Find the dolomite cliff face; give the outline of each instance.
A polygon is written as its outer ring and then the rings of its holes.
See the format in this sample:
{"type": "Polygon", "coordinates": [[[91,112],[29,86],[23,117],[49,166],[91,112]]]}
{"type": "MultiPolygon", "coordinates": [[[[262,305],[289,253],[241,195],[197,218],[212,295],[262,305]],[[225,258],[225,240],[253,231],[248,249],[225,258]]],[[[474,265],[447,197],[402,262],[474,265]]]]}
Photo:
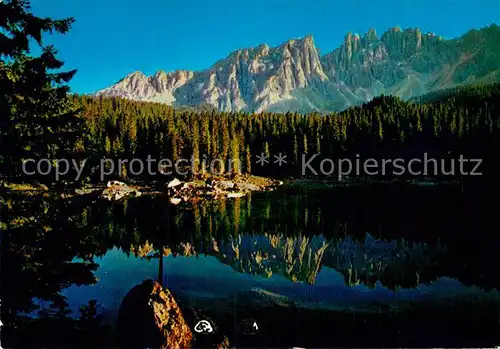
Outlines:
{"type": "Polygon", "coordinates": [[[173,94],[178,88],[184,85],[194,76],[194,72],[183,70],[167,73],[160,71],[149,77],[140,72],[131,73],[114,85],[110,87],[97,92],[96,95],[113,96],[136,100],[158,102],[172,104],[176,101],[173,94]]]}
{"type": "Polygon", "coordinates": [[[311,36],[288,41],[276,47],[270,47],[264,44],[253,48],[237,50],[208,69],[200,72],[178,71],[167,73],[161,71],[150,77],[138,72],[129,75],[111,87],[98,91],[96,95],[117,96],[137,100],[160,102],[176,106],[190,106],[209,105],[221,111],[296,111],[300,112],[321,111],[336,111],[365,102],[381,94],[391,94],[406,99],[437,90],[475,82],[492,82],[500,80],[500,26],[494,25],[478,30],[472,30],[457,39],[446,40],[431,33],[423,33],[418,29],[408,29],[392,28],[379,37],[373,28],[363,35],[348,33],[342,45],[330,53],[320,56],[311,36]]]}
{"type": "Polygon", "coordinates": [[[194,105],[209,104],[222,111],[229,111],[250,110],[261,111],[283,101],[295,99],[291,92],[297,89],[304,88],[324,81],[328,79],[323,71],[320,58],[311,36],[298,40],[290,40],[278,47],[272,48],[264,44],[254,48],[235,51],[227,58],[216,63],[208,70],[196,73],[185,71],[179,71],[168,74],[161,72],[149,77],[139,72],[131,74],[109,88],[97,92],[97,95],[115,96],[138,100],[163,102],[168,104],[185,105],[194,105]]]}
{"type": "Polygon", "coordinates": [[[328,80],[322,69],[320,59],[311,36],[298,40],[291,40],[275,48],[271,48],[265,44],[254,48],[235,51],[228,58],[218,62],[210,69],[199,74],[185,86],[178,91],[178,102],[182,105],[196,105],[205,103],[210,104],[223,111],[248,110],[260,111],[284,100],[292,99],[292,91],[309,86],[317,81],[323,81],[328,80]]]}

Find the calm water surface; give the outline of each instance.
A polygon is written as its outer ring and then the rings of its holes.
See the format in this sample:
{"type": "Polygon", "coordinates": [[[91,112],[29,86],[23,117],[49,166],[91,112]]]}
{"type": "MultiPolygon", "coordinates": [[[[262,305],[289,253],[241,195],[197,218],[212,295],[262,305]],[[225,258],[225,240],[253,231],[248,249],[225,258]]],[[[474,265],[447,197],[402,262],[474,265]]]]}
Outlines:
{"type": "Polygon", "coordinates": [[[165,198],[139,198],[120,203],[86,203],[80,219],[91,230],[99,248],[94,254],[96,284],[70,285],[62,290],[74,315],[92,298],[98,301],[100,313],[108,323],[113,323],[122,299],[131,288],[148,278],[156,279],[170,289],[181,305],[201,309],[215,319],[236,344],[332,346],[359,342],[357,336],[378,334],[381,339],[373,344],[398,343],[404,344],[421,343],[445,343],[451,332],[461,328],[460,343],[474,343],[478,340],[496,341],[500,332],[499,255],[499,238],[493,238],[496,227],[491,225],[492,215],[489,209],[460,198],[453,189],[419,188],[379,188],[309,189],[296,187],[224,201],[202,202],[190,208],[170,206],[165,198]],[[235,328],[244,318],[254,318],[260,325],[261,332],[251,339],[237,335],[235,328]],[[331,326],[336,326],[334,341],[331,326]]]}

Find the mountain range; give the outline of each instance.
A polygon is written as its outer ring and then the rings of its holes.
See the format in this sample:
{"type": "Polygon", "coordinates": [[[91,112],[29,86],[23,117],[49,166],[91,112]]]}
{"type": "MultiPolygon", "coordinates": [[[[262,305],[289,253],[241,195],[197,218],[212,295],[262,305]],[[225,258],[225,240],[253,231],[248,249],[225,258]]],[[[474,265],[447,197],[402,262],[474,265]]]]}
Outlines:
{"type": "Polygon", "coordinates": [[[226,112],[238,111],[311,112],[339,111],[354,105],[359,105],[381,94],[398,96],[405,100],[427,93],[473,83],[488,83],[500,81],[500,26],[494,24],[487,27],[471,30],[458,38],[447,40],[432,33],[424,33],[419,29],[391,28],[379,37],[373,28],[363,35],[348,33],[342,45],[330,53],[320,55],[311,35],[298,39],[292,39],[276,47],[263,44],[256,47],[238,50],[203,71],[180,70],[171,72],[160,71],[149,77],[139,71],[132,73],[110,87],[98,91],[93,95],[116,96],[135,100],[165,103],[174,106],[208,106],[226,112]]]}

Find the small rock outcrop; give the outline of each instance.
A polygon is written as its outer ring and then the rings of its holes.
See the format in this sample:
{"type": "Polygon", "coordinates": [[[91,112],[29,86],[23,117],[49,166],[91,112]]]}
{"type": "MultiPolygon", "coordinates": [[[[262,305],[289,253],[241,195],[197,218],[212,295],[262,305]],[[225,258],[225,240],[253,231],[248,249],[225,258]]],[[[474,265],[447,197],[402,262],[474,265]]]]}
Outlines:
{"type": "Polygon", "coordinates": [[[170,201],[173,205],[177,205],[181,203],[182,201],[182,199],[178,198],[177,198],[173,197],[175,198],[170,198],[170,201]]]}
{"type": "Polygon", "coordinates": [[[168,289],[164,289],[158,282],[151,280],[146,280],[142,284],[138,285],[131,289],[125,297],[120,306],[118,316],[116,329],[117,333],[117,340],[120,347],[149,347],[167,349],[186,349],[191,348],[193,337],[191,330],[173,296],[168,289]]]}
{"type": "Polygon", "coordinates": [[[185,182],[175,179],[167,183],[167,193],[170,197],[170,201],[173,205],[177,205],[183,202],[189,203],[193,203],[203,199],[212,198],[210,199],[241,198],[251,192],[258,191],[263,191],[267,190],[272,191],[274,186],[282,185],[282,182],[278,181],[250,176],[238,176],[231,180],[219,178],[209,178],[205,180],[197,180],[190,182],[185,182]]]}
{"type": "Polygon", "coordinates": [[[167,188],[173,188],[178,186],[182,184],[182,182],[176,178],[174,179],[168,183],[167,188]]]}
{"type": "Polygon", "coordinates": [[[138,190],[133,188],[122,182],[116,181],[109,181],[107,184],[107,188],[105,188],[101,194],[101,197],[107,200],[112,201],[117,201],[123,198],[132,196],[139,197],[142,193],[138,190]]]}

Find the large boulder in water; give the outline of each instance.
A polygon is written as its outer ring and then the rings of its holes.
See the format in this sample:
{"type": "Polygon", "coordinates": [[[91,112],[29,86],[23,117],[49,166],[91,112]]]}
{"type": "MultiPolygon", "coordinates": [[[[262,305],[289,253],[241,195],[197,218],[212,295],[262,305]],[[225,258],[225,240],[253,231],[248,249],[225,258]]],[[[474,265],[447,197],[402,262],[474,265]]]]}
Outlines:
{"type": "Polygon", "coordinates": [[[168,289],[164,289],[158,282],[151,280],[147,280],[131,289],[125,297],[120,306],[118,316],[116,330],[120,347],[147,347],[175,349],[183,349],[191,348],[193,336],[191,331],[176,301],[168,289]]]}

